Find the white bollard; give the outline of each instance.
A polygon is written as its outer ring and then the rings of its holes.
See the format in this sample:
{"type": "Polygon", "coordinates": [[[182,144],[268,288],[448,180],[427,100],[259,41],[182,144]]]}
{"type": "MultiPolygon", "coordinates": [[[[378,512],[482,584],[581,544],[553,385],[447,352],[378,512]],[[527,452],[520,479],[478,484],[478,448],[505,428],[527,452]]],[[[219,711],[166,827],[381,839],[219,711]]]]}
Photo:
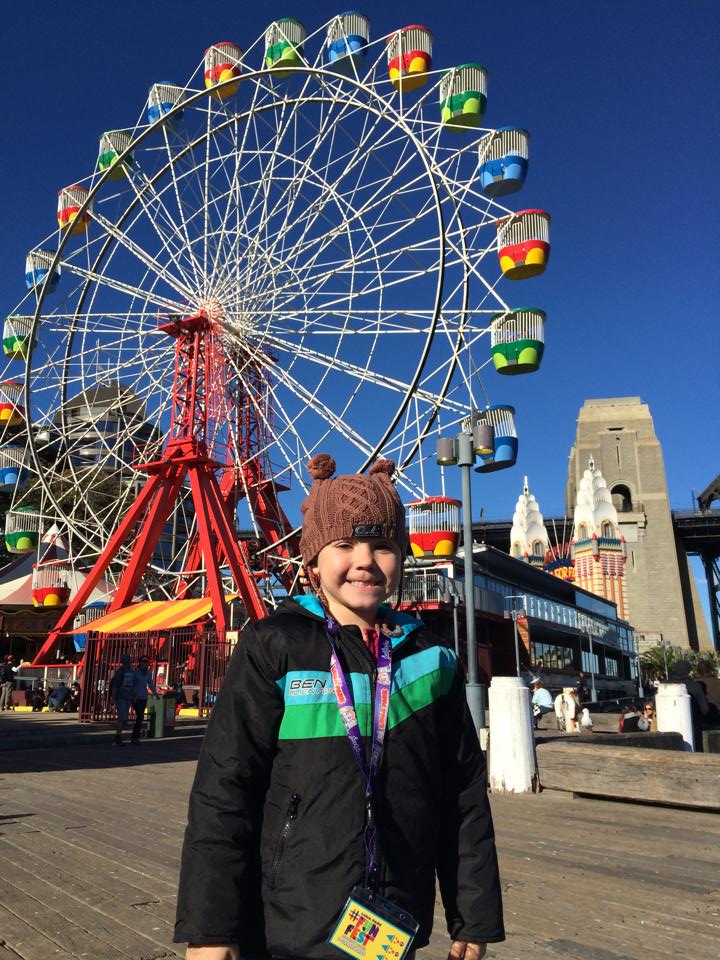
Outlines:
{"type": "Polygon", "coordinates": [[[694,751],[693,729],[691,707],[691,700],[684,683],[660,683],[655,699],[657,720],[657,728],[659,732],[680,732],[683,737],[685,751],[694,751]]]}
{"type": "Polygon", "coordinates": [[[489,691],[490,733],[489,782],[493,793],[524,793],[532,791],[535,766],[533,729],[530,714],[530,698],[528,688],[519,677],[493,677],[489,691]]]}

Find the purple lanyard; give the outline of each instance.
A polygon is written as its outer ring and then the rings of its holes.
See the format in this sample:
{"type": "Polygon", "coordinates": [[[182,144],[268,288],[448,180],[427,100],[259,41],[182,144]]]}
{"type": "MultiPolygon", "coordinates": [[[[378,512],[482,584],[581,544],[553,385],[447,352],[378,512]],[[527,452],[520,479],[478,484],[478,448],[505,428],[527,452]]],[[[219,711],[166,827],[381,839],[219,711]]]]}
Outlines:
{"type": "Polygon", "coordinates": [[[337,621],[327,613],[325,619],[325,629],[332,648],[330,670],[333,689],[344,726],[357,764],[365,784],[366,826],[365,830],[368,882],[371,887],[375,885],[378,865],[377,856],[376,828],[374,810],[374,794],[377,777],[382,761],[390,698],[391,678],[391,639],[383,634],[379,634],[377,662],[377,675],[374,702],[371,757],[368,765],[363,741],[358,722],[351,690],[337,655],[335,643],[340,627],[337,621]]]}

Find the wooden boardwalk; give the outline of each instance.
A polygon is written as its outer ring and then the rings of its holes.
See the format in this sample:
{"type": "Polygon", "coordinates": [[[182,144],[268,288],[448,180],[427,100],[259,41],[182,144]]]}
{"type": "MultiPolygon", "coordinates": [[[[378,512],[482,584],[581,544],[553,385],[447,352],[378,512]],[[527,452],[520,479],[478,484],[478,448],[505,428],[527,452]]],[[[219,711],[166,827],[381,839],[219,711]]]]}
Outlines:
{"type": "MultiPolygon", "coordinates": [[[[171,941],[179,856],[188,794],[200,741],[198,735],[115,749],[103,739],[91,744],[0,752],[0,960],[158,960],[183,954],[171,941]]],[[[574,798],[566,794],[546,792],[539,796],[497,797],[493,801],[501,863],[508,941],[490,948],[487,956],[501,960],[569,960],[708,960],[720,956],[720,817],[714,814],[574,798]]],[[[439,903],[432,945],[419,953],[418,960],[445,960],[448,944],[439,903]]]]}

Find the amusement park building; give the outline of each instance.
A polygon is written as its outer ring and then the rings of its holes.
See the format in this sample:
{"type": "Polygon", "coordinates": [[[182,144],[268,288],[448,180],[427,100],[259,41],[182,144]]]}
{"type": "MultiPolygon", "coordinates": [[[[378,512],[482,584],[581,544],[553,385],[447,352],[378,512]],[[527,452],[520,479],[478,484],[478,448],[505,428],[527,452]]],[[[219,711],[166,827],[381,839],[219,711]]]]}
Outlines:
{"type": "Polygon", "coordinates": [[[158,430],[148,422],[144,403],[131,389],[118,381],[93,386],[64,402],[54,419],[57,441],[58,456],[70,458],[75,467],[93,466],[100,463],[108,469],[122,469],[122,465],[135,459],[137,451],[160,439],[158,430]],[[108,459],[109,450],[115,455],[108,459]]]}
{"type": "MultiPolygon", "coordinates": [[[[69,458],[76,469],[99,468],[108,473],[118,471],[121,478],[133,481],[139,490],[145,476],[127,468],[126,464],[136,462],[143,452],[161,443],[162,437],[157,427],[149,422],[145,405],[133,390],[118,380],[95,385],[65,401],[54,420],[56,436],[63,438],[54,444],[56,455],[60,458],[69,458]]],[[[177,515],[173,514],[174,519],[166,523],[155,552],[155,562],[169,565],[186,543],[187,522],[177,522],[177,515]]],[[[178,503],[178,510],[192,514],[189,487],[178,503]]]]}
{"type": "MultiPolygon", "coordinates": [[[[492,675],[514,675],[516,671],[514,630],[510,611],[516,610],[522,672],[541,673],[550,688],[560,688],[575,683],[579,669],[595,676],[598,698],[634,692],[634,679],[637,674],[637,654],[634,631],[631,625],[618,617],[616,605],[553,575],[524,560],[483,544],[475,545],[473,553],[475,610],[481,680],[487,683],[492,675]]],[[[408,558],[402,589],[402,608],[421,617],[439,635],[451,644],[455,644],[455,620],[461,651],[464,647],[464,586],[463,563],[457,559],[441,563],[430,560],[408,558]]]]}

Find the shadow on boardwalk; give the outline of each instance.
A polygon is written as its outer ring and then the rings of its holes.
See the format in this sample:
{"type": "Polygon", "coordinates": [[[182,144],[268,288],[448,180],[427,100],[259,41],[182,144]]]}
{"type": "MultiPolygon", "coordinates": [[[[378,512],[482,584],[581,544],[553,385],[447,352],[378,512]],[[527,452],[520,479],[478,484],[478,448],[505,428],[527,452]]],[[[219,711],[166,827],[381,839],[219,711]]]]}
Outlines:
{"type": "Polygon", "coordinates": [[[205,730],[205,722],[184,720],[178,723],[175,735],[161,740],[144,740],[138,745],[130,745],[128,729],[123,735],[124,745],[120,748],[114,746],[114,728],[108,724],[80,724],[75,715],[49,714],[8,713],[0,716],[0,774],[31,770],[35,772],[113,767],[120,765],[155,764],[195,759],[205,730]],[[85,747],[92,746],[92,750],[74,749],[79,746],[85,747]]]}
{"type": "MultiPolygon", "coordinates": [[[[46,749],[18,750],[0,755],[0,960],[157,960],[182,956],[183,949],[171,943],[178,867],[189,790],[201,738],[193,737],[145,742],[135,750],[116,750],[102,742],[46,749]]],[[[488,948],[489,960],[641,960],[708,960],[720,955],[720,817],[713,814],[586,800],[548,791],[539,796],[493,798],[504,893],[508,941],[488,948]]],[[[432,944],[418,953],[418,960],[446,960],[448,946],[440,902],[432,944]]]]}

